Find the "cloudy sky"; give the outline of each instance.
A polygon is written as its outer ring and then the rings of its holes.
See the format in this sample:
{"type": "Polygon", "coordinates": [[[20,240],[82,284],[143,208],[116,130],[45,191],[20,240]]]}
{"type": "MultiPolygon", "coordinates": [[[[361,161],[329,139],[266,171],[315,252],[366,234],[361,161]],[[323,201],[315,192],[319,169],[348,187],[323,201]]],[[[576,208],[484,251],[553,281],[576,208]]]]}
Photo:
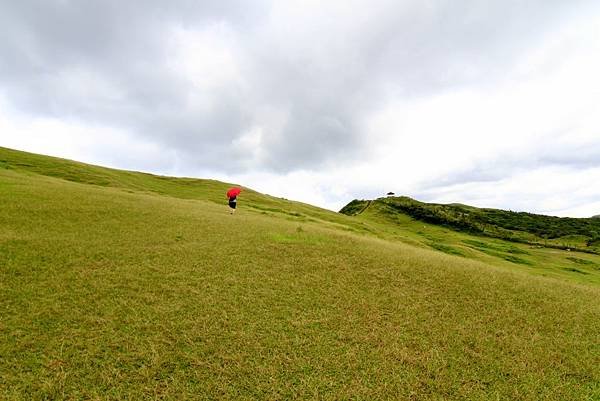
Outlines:
{"type": "Polygon", "coordinates": [[[451,202],[578,217],[600,214],[600,4],[594,0],[328,0],[195,1],[191,0],[0,0],[0,145],[108,166],[170,175],[222,179],[267,193],[337,210],[353,198],[375,198],[391,191],[426,201],[451,202]]]}

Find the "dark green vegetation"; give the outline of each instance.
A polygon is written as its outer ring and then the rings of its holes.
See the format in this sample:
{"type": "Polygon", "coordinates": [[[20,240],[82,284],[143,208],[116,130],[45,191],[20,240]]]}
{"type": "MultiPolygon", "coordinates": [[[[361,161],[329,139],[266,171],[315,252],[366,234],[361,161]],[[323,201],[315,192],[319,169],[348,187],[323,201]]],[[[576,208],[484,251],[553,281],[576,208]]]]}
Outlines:
{"type": "Polygon", "coordinates": [[[574,249],[585,252],[600,253],[600,218],[564,218],[520,212],[478,208],[457,204],[443,204],[423,203],[407,197],[389,197],[378,199],[374,201],[362,200],[354,200],[342,209],[342,213],[349,215],[356,215],[362,213],[366,207],[374,203],[385,205],[391,210],[407,215],[424,222],[451,228],[458,231],[477,234],[516,242],[520,242],[562,249],[574,249]]]}
{"type": "Polygon", "coordinates": [[[597,255],[534,247],[460,233],[371,206],[356,218],[244,190],[237,215],[228,215],[224,193],[229,184],[213,181],[169,178],[102,168],[0,148],[0,400],[274,399],[593,400],[600,398],[600,293],[597,255]],[[523,265],[503,258],[510,255],[531,262],[523,265]]]}

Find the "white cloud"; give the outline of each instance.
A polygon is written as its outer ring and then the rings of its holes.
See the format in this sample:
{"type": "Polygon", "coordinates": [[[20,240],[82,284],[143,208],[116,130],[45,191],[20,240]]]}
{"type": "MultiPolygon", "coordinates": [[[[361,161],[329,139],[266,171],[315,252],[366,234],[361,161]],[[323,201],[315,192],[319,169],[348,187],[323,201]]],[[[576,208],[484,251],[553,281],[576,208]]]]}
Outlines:
{"type": "Polygon", "coordinates": [[[140,170],[159,173],[174,170],[177,162],[177,155],[151,142],[141,142],[133,138],[126,132],[112,127],[92,125],[62,118],[37,117],[20,113],[7,106],[5,101],[0,100],[0,146],[37,153],[65,158],[117,168],[140,170]]]}
{"type": "Polygon", "coordinates": [[[600,41],[599,6],[592,1],[515,3],[466,1],[459,4],[440,1],[299,1],[261,3],[256,7],[235,0],[204,7],[174,1],[169,7],[131,2],[122,10],[99,6],[94,30],[82,30],[87,5],[77,9],[72,20],[54,23],[59,11],[49,8],[47,20],[17,4],[0,6],[0,19],[13,35],[0,36],[0,55],[8,62],[0,67],[0,145],[111,166],[169,174],[221,178],[276,195],[337,209],[353,198],[373,198],[389,191],[435,200],[562,214],[591,215],[600,197],[594,189],[600,165],[600,41]],[[123,21],[131,19],[132,29],[123,29],[123,21]]]}
{"type": "Polygon", "coordinates": [[[600,196],[600,189],[596,184],[600,179],[600,168],[578,170],[557,166],[551,166],[522,171],[506,178],[488,182],[469,182],[441,188],[434,188],[422,193],[423,196],[440,203],[452,203],[456,202],[469,204],[475,206],[509,209],[515,211],[525,211],[560,216],[583,217],[589,217],[600,213],[597,200],[600,196]]]}
{"type": "Polygon", "coordinates": [[[167,46],[169,50],[167,65],[177,74],[181,76],[201,91],[207,91],[218,90],[224,86],[241,85],[243,81],[239,68],[240,64],[239,58],[242,52],[236,41],[236,34],[225,22],[219,22],[197,29],[187,28],[180,26],[175,26],[171,30],[167,46]]]}
{"type": "Polygon", "coordinates": [[[588,202],[600,198],[600,191],[585,196],[576,189],[594,187],[594,179],[600,178],[595,170],[583,170],[569,167],[582,163],[582,156],[592,151],[585,161],[592,164],[600,155],[600,82],[596,77],[600,67],[600,37],[595,17],[573,22],[547,38],[547,43],[522,60],[518,60],[500,83],[447,91],[418,99],[397,100],[389,103],[386,108],[372,116],[370,124],[371,137],[376,145],[378,158],[365,166],[375,177],[385,172],[387,181],[407,192],[426,195],[430,201],[471,202],[481,206],[511,207],[520,209],[561,214],[569,213],[590,214],[594,206],[568,207],[577,204],[580,197],[588,202]],[[460,172],[462,184],[445,187],[447,178],[460,172]],[[566,167],[544,167],[549,163],[565,163],[566,167]],[[479,182],[482,177],[488,182],[479,182]]]}

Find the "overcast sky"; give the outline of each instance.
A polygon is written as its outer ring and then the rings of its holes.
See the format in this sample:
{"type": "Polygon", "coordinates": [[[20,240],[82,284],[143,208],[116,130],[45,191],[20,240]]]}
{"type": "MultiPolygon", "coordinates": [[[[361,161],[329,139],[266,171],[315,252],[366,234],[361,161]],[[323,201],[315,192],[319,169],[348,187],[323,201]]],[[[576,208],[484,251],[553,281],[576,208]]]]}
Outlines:
{"type": "Polygon", "coordinates": [[[452,202],[565,216],[586,217],[600,213],[600,4],[595,0],[427,0],[259,1],[129,0],[0,0],[0,146],[59,156],[101,165],[170,175],[222,179],[274,195],[337,210],[354,198],[376,198],[390,191],[426,201],[452,202]]]}

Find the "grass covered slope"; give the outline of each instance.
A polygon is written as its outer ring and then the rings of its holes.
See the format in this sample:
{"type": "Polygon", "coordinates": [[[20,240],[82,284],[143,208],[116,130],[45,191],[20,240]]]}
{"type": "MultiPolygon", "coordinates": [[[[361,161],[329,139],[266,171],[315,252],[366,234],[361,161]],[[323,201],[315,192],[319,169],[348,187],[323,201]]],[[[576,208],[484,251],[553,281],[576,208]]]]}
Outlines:
{"type": "MultiPolygon", "coordinates": [[[[96,166],[69,160],[24,152],[0,147],[0,168],[20,174],[30,176],[47,176],[82,184],[118,189],[128,193],[159,195],[170,197],[207,201],[222,205],[226,199],[225,194],[226,190],[234,184],[211,180],[162,176],[139,172],[120,170],[96,166]]],[[[364,224],[357,224],[337,214],[309,205],[261,194],[245,187],[242,196],[244,206],[260,212],[265,215],[275,215],[298,221],[318,221],[325,223],[337,225],[343,223],[345,229],[355,231],[365,231],[364,224]]]]}
{"type": "Polygon", "coordinates": [[[458,204],[439,204],[419,202],[408,197],[386,197],[372,201],[364,200],[354,200],[343,208],[341,212],[348,215],[360,214],[367,206],[373,204],[384,205],[389,209],[408,215],[418,220],[438,225],[449,227],[455,230],[518,242],[536,244],[561,249],[574,248],[585,252],[600,253],[600,219],[594,218],[576,218],[547,216],[523,212],[515,212],[496,209],[479,208],[458,204]]]}
{"type": "MultiPolygon", "coordinates": [[[[180,189],[191,197],[178,196],[177,183],[167,196],[145,187],[102,186],[76,182],[18,166],[12,161],[0,174],[0,399],[381,399],[510,399],[533,400],[597,399],[600,395],[600,291],[598,287],[537,276],[414,246],[395,240],[391,231],[373,235],[382,222],[367,222],[247,191],[241,195],[239,215],[229,216],[225,202],[216,203],[222,183],[198,181],[198,188],[180,189]]],[[[116,180],[122,179],[118,171],[109,170],[116,180]]]]}
{"type": "Polygon", "coordinates": [[[593,219],[564,219],[553,217],[527,214],[531,220],[535,218],[538,230],[543,230],[545,220],[555,223],[548,225],[548,233],[552,232],[556,225],[568,227],[576,225],[573,229],[581,230],[582,235],[572,235],[548,240],[551,234],[541,234],[544,238],[524,231],[508,230],[505,223],[494,224],[493,216],[504,215],[503,219],[512,219],[514,226],[525,227],[530,223],[517,221],[521,213],[516,213],[490,209],[480,209],[463,205],[440,205],[419,202],[406,197],[393,197],[374,200],[353,201],[343,208],[341,212],[353,217],[356,223],[364,222],[377,227],[376,231],[388,238],[418,246],[431,248],[449,254],[477,260],[496,265],[511,266],[534,274],[559,277],[582,282],[600,284],[600,256],[595,247],[586,245],[584,239],[595,234],[583,230],[593,219]]]}

